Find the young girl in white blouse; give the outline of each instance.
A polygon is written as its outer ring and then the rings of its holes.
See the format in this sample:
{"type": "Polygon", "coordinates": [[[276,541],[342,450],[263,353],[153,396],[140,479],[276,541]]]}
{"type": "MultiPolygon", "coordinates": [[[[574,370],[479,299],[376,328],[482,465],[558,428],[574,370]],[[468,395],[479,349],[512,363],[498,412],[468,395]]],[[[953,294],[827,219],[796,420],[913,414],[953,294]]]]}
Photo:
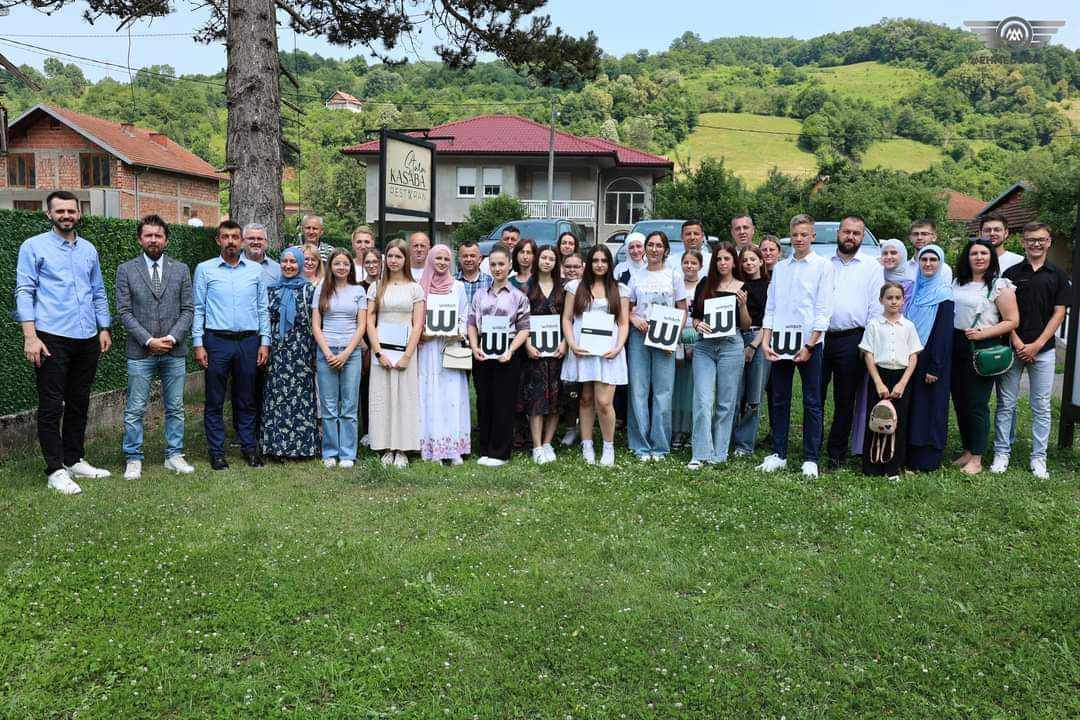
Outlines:
{"type": "Polygon", "coordinates": [[[882,286],[879,297],[884,310],[883,316],[870,319],[859,346],[869,374],[868,391],[867,435],[864,444],[863,471],[864,475],[887,476],[896,481],[905,465],[907,439],[908,401],[907,385],[916,368],[918,356],[923,347],[914,324],[903,317],[904,291],[900,283],[889,281],[882,286]],[[897,423],[892,438],[882,437],[869,429],[870,413],[877,402],[888,399],[896,410],[897,423]]]}

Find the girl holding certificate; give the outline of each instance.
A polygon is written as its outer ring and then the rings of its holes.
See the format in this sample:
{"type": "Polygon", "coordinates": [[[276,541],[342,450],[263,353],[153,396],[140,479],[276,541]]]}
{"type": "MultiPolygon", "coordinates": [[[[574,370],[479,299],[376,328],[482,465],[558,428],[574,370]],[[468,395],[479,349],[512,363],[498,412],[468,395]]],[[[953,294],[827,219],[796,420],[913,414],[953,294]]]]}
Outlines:
{"type": "Polygon", "coordinates": [[[407,452],[420,450],[419,387],[417,364],[412,361],[424,324],[424,291],[408,274],[407,245],[403,240],[393,240],[386,247],[383,279],[369,287],[368,332],[373,359],[370,380],[370,439],[372,450],[383,450],[382,465],[404,468],[408,465],[407,452]]]}
{"type": "Polygon", "coordinates": [[[367,297],[357,278],[354,263],[348,251],[338,248],[331,253],[324,278],[312,296],[312,329],[318,349],[316,375],[323,431],[322,454],[324,465],[328,468],[336,467],[351,468],[357,456],[359,391],[362,369],[362,339],[366,324],[367,297]]]}
{"type": "Polygon", "coordinates": [[[692,460],[687,467],[691,470],[698,470],[705,464],[726,463],[742,380],[744,361],[744,344],[741,332],[749,329],[751,320],[747,307],[747,294],[740,279],[736,261],[737,252],[733,244],[726,242],[720,244],[712,254],[706,278],[697,286],[691,310],[692,323],[702,338],[695,346],[692,364],[695,393],[693,416],[692,460]],[[732,297],[734,307],[718,300],[732,297]]]}
{"type": "MultiPolygon", "coordinates": [[[[697,332],[688,322],[683,330],[681,341],[682,353],[676,352],[676,362],[675,381],[672,404],[672,448],[679,449],[690,443],[692,428],[693,392],[692,356],[694,344],[699,340],[697,332]]],[[[700,251],[691,249],[683,253],[682,264],[684,284],[688,298],[692,298],[700,281],[703,269],[703,257],[700,251]]]]}
{"type": "Polygon", "coordinates": [[[761,346],[763,337],[762,324],[771,275],[761,250],[755,246],[751,245],[743,249],[739,256],[739,265],[746,295],[746,305],[750,318],[750,328],[742,333],[744,345],[744,361],[743,382],[737,407],[738,411],[734,426],[733,440],[735,456],[747,456],[752,455],[760,424],[760,409],[763,399],[769,366],[764,356],[764,350],[761,346]]]}
{"type": "Polygon", "coordinates": [[[627,384],[627,369],[624,348],[628,336],[629,289],[614,279],[612,255],[607,247],[601,244],[590,249],[586,256],[582,279],[567,283],[563,314],[563,333],[570,351],[564,361],[561,374],[562,382],[581,382],[579,413],[583,456],[588,465],[596,462],[592,438],[594,421],[599,417],[603,446],[600,465],[614,466],[614,450],[615,414],[613,404],[615,386],[627,384]]]}
{"type": "MultiPolygon", "coordinates": [[[[538,465],[552,462],[556,459],[552,444],[559,418],[560,375],[562,360],[566,352],[565,340],[560,340],[553,351],[546,347],[538,348],[533,344],[531,335],[526,342],[526,358],[516,411],[527,416],[533,447],[533,459],[538,465]]],[[[564,294],[558,266],[558,255],[554,246],[546,245],[538,251],[537,270],[526,289],[530,305],[530,326],[535,331],[539,317],[550,318],[560,323],[564,294]]]]}
{"type": "Polygon", "coordinates": [[[466,293],[463,283],[454,279],[450,272],[452,261],[450,247],[439,243],[428,253],[420,283],[425,295],[425,328],[418,351],[419,375],[420,447],[422,459],[436,462],[449,461],[453,466],[462,464],[462,456],[470,453],[470,408],[466,373],[462,370],[444,368],[443,363],[444,350],[450,345],[458,346],[464,336],[467,317],[466,293]],[[453,314],[452,329],[446,329],[453,314]],[[436,322],[431,321],[434,313],[436,322]]]}
{"type": "Polygon", "coordinates": [[[476,390],[477,432],[480,457],[477,464],[489,467],[500,467],[510,460],[515,420],[515,407],[521,370],[519,348],[526,342],[530,325],[529,301],[524,294],[509,284],[510,258],[504,246],[497,245],[487,258],[494,284],[489,288],[478,288],[474,294],[468,320],[468,339],[474,355],[473,373],[476,390]]]}
{"type": "Polygon", "coordinates": [[[629,385],[628,444],[640,461],[663,460],[670,450],[672,407],[675,372],[675,350],[685,321],[686,295],[683,273],[664,265],[671,245],[663,231],[654,231],[647,236],[645,244],[647,267],[632,276],[629,284],[630,328],[628,344],[629,365],[633,368],[633,378],[629,385]],[[660,338],[666,326],[649,320],[657,306],[681,310],[674,333],[660,338]],[[671,339],[670,349],[653,342],[657,337],[661,340],[671,339]]]}

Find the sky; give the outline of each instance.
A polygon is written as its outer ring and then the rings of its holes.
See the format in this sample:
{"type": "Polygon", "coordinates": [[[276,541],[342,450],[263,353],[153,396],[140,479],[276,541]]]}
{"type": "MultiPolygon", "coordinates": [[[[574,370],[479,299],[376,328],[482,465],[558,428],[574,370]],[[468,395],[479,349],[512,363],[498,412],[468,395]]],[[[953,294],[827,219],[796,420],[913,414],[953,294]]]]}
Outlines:
{"type": "MultiPolygon", "coordinates": [[[[603,51],[618,56],[644,48],[656,53],[667,48],[671,41],[690,28],[704,39],[735,36],[773,36],[806,38],[872,24],[886,17],[911,17],[960,28],[964,20],[998,20],[1014,14],[1030,20],[1065,20],[1053,42],[1072,49],[1080,48],[1080,13],[1075,2],[964,1],[944,3],[939,0],[909,0],[880,5],[863,1],[823,3],[783,0],[766,3],[722,3],[715,0],[592,0],[549,0],[543,12],[570,34],[581,35],[594,30],[603,51]]],[[[203,14],[192,11],[188,0],[174,0],[177,11],[165,18],[133,26],[130,41],[126,32],[115,33],[116,22],[103,19],[90,26],[80,17],[85,4],[78,2],[50,17],[26,7],[12,8],[9,16],[0,18],[0,40],[13,41],[114,63],[136,68],[156,64],[170,64],[180,73],[214,73],[225,66],[225,51],[222,45],[201,45],[186,35],[203,20],[203,14]],[[139,34],[176,34],[176,37],[138,37],[139,34]]],[[[364,47],[340,48],[319,39],[297,36],[287,27],[279,31],[279,46],[284,50],[299,49],[333,58],[368,54],[364,47]]],[[[17,64],[27,64],[39,68],[50,53],[0,42],[0,51],[17,64]]],[[[125,81],[127,70],[104,69],[83,61],[60,58],[80,65],[88,78],[94,81],[106,75],[125,81]]],[[[435,44],[427,30],[409,59],[437,59],[431,49],[435,44]]]]}

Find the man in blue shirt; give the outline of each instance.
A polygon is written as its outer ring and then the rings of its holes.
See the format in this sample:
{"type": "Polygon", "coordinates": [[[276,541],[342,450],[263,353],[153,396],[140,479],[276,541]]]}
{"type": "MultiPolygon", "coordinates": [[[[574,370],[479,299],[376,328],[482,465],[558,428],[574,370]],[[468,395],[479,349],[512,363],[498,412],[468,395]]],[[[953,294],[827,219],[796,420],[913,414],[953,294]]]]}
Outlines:
{"type": "Polygon", "coordinates": [[[78,199],[68,191],[56,191],[46,197],[47,212],[53,227],[50,231],[27,239],[20,247],[15,291],[16,319],[22,325],[25,357],[34,366],[39,399],[37,423],[39,440],[45,461],[48,486],[64,494],[77,494],[82,490],[72,477],[106,478],[110,473],[89,464],[84,458],[85,431],[91,389],[100,355],[111,347],[110,315],[97,251],[93,245],[77,235],[76,228],[81,216],[78,199]]]}
{"type": "Polygon", "coordinates": [[[216,470],[226,469],[223,406],[229,381],[235,385],[233,413],[238,417],[238,430],[243,456],[249,467],[260,467],[264,464],[257,445],[254,387],[257,367],[265,365],[269,356],[270,334],[266,287],[261,266],[242,255],[242,236],[240,224],[225,220],[218,226],[217,241],[221,250],[219,257],[204,261],[197,266],[194,277],[194,317],[192,332],[195,359],[205,370],[205,391],[204,428],[209,448],[211,467],[216,470]]]}

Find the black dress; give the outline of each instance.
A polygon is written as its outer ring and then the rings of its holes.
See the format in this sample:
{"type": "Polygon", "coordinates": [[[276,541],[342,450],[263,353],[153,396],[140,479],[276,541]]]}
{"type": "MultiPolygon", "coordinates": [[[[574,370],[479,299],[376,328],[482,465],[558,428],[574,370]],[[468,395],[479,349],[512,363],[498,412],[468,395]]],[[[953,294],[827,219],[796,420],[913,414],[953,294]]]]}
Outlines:
{"type": "Polygon", "coordinates": [[[933,471],[940,468],[947,441],[953,344],[954,305],[950,299],[939,304],[934,325],[923,350],[919,354],[916,369],[908,386],[910,397],[909,401],[908,444],[906,462],[908,468],[918,471],[933,471]],[[934,384],[926,384],[926,374],[935,375],[938,379],[934,384]]]}

